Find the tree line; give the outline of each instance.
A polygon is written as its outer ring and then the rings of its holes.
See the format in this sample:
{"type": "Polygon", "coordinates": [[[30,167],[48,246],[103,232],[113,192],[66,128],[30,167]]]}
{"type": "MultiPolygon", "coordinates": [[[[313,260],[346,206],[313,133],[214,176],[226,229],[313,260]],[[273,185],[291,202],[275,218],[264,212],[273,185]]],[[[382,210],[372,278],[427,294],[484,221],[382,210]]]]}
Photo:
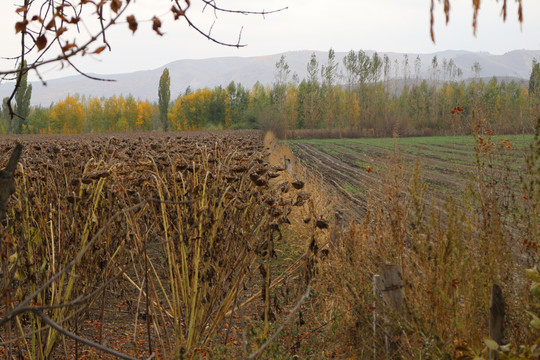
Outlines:
{"type": "Polygon", "coordinates": [[[251,89],[233,81],[227,86],[192,90],[188,88],[171,101],[169,72],[165,69],[160,79],[158,90],[159,99],[157,103],[122,95],[103,98],[69,95],[63,100],[49,106],[30,106],[31,87],[24,78],[16,97],[17,113],[26,116],[10,119],[5,103],[0,116],[0,133],[68,133],[149,130],[183,130],[256,128],[273,129],[279,132],[295,129],[350,129],[361,130],[367,135],[387,136],[397,132],[403,135],[465,134],[472,132],[472,125],[480,119],[487,121],[494,130],[501,133],[527,133],[534,130],[534,117],[540,113],[540,65],[534,60],[529,81],[480,79],[481,66],[477,63],[473,65],[474,79],[462,79],[462,70],[451,60],[432,58],[428,78],[420,78],[421,63],[418,57],[411,61],[406,54],[400,64],[376,53],[370,56],[363,51],[350,51],[340,64],[336,60],[334,50],[329,50],[327,60],[321,64],[314,53],[306,66],[307,76],[301,81],[296,74],[292,74],[284,56],[276,63],[274,83],[267,86],[257,83],[251,89]]]}

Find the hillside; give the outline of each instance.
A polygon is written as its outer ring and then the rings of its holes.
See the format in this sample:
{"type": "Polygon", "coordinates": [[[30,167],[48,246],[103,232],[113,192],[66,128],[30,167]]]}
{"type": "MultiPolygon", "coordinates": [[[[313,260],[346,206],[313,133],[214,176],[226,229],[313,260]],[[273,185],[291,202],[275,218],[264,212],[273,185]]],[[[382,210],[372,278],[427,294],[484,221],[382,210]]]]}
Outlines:
{"type": "MultiPolygon", "coordinates": [[[[79,76],[73,76],[47,81],[47,86],[37,83],[33,83],[32,105],[47,105],[65,97],[68,93],[91,96],[108,97],[121,94],[126,95],[130,94],[137,98],[153,100],[157,100],[157,90],[159,78],[165,66],[169,69],[171,77],[171,93],[173,98],[188,87],[195,88],[213,87],[220,85],[225,86],[232,81],[238,82],[250,88],[258,81],[265,85],[271,84],[274,78],[275,64],[282,54],[264,56],[252,57],[232,57],[178,60],[156,69],[100,77],[116,81],[112,82],[95,81],[79,76]]],[[[414,77],[414,62],[417,56],[421,59],[422,67],[420,73],[420,77],[428,77],[432,59],[436,55],[441,66],[443,59],[453,59],[456,65],[462,70],[464,79],[475,76],[470,67],[477,61],[481,67],[480,77],[489,78],[493,76],[528,79],[533,58],[540,59],[540,50],[515,50],[502,55],[492,55],[488,53],[450,50],[431,54],[408,54],[410,73],[414,77]]],[[[302,79],[306,74],[306,66],[313,51],[306,50],[284,53],[291,70],[291,74],[296,73],[302,79]]],[[[388,55],[394,67],[391,73],[393,77],[402,77],[402,63],[405,53],[379,53],[379,55],[388,55]],[[394,68],[398,64],[398,71],[394,68]]],[[[13,84],[5,83],[0,85],[0,96],[5,98],[10,92],[13,84]]],[[[327,52],[315,51],[320,64],[326,63],[327,52]]],[[[340,64],[347,52],[337,52],[336,59],[340,64]]],[[[370,56],[374,51],[365,51],[370,56]]],[[[91,74],[99,77],[99,74],[91,74]]]]}

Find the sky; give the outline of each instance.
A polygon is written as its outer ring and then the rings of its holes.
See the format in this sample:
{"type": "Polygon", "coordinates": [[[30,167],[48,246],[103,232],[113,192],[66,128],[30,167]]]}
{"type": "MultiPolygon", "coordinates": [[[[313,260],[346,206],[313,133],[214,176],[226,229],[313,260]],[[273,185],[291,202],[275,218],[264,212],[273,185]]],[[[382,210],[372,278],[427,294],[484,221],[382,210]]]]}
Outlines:
{"type": "MultiPolygon", "coordinates": [[[[540,50],[540,0],[523,0],[524,21],[521,25],[517,20],[517,6],[515,1],[508,0],[508,16],[505,23],[500,15],[502,0],[483,0],[479,14],[477,34],[473,36],[472,23],[473,13],[471,1],[461,0],[451,0],[450,22],[446,26],[442,4],[435,0],[435,45],[431,40],[429,31],[430,21],[430,0],[225,0],[217,1],[217,5],[235,9],[258,10],[289,9],[265,16],[257,15],[218,14],[217,20],[212,10],[202,11],[200,0],[193,0],[188,15],[203,31],[212,28],[212,35],[224,42],[236,43],[242,30],[241,43],[248,46],[239,49],[221,46],[209,41],[190,28],[184,20],[174,21],[168,11],[171,5],[170,0],[132,0],[126,15],[134,14],[139,22],[139,29],[133,35],[124,21],[119,23],[106,35],[113,51],[76,59],[75,64],[85,72],[99,74],[111,74],[158,68],[174,60],[234,56],[258,56],[298,50],[345,51],[354,50],[374,50],[379,52],[418,53],[430,53],[447,50],[459,50],[480,51],[499,54],[518,49],[540,50]],[[151,29],[151,18],[155,15],[161,16],[164,35],[159,37],[151,29]]],[[[19,0],[2,0],[0,4],[0,30],[2,34],[0,57],[15,56],[19,52],[20,39],[15,34],[14,25],[18,18],[14,11],[19,0]]],[[[41,70],[41,77],[49,79],[75,74],[75,70],[58,65],[41,70]]],[[[8,61],[0,59],[0,70],[5,70],[14,65],[8,61]]],[[[69,34],[75,38],[85,37],[86,29],[82,28],[80,33],[69,34]]]]}

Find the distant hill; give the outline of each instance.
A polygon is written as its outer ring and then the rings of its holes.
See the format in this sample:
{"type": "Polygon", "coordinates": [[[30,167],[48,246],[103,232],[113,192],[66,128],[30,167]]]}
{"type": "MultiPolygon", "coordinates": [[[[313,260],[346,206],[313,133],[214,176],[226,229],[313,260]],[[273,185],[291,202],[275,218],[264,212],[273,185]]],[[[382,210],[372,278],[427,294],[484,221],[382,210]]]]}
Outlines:
{"type": "MultiPolygon", "coordinates": [[[[102,76],[98,74],[91,75],[116,80],[115,82],[94,81],[81,76],[73,76],[47,81],[46,88],[40,83],[33,83],[32,105],[46,105],[64,98],[68,93],[91,96],[108,97],[121,94],[126,95],[130,94],[137,98],[156,101],[159,78],[164,68],[168,67],[171,78],[171,94],[173,99],[189,86],[194,89],[221,85],[225,86],[232,81],[238,82],[247,87],[251,87],[258,81],[265,85],[273,83],[275,64],[282,54],[264,56],[250,57],[228,57],[193,60],[179,60],[165,65],[156,69],[129,73],[102,76]]],[[[452,60],[463,72],[462,78],[466,79],[475,76],[470,67],[476,62],[481,65],[481,78],[499,77],[529,79],[533,58],[540,59],[540,50],[515,50],[502,55],[492,55],[488,53],[449,50],[430,54],[408,54],[410,76],[415,76],[414,64],[416,57],[420,56],[422,67],[419,75],[425,78],[429,77],[429,71],[433,57],[437,56],[440,69],[443,59],[452,60]]],[[[296,72],[301,80],[307,74],[306,66],[313,51],[304,50],[284,53],[291,70],[291,75],[296,72]]],[[[392,60],[392,65],[399,64],[399,71],[391,70],[392,77],[403,77],[403,72],[401,68],[405,53],[380,53],[381,57],[385,54],[392,60]]],[[[8,96],[13,87],[10,83],[0,84],[0,97],[8,96]]],[[[326,64],[327,52],[314,51],[320,64],[326,64]]],[[[338,52],[335,59],[340,63],[347,52],[338,52]]],[[[370,57],[374,51],[365,51],[370,57]]]]}

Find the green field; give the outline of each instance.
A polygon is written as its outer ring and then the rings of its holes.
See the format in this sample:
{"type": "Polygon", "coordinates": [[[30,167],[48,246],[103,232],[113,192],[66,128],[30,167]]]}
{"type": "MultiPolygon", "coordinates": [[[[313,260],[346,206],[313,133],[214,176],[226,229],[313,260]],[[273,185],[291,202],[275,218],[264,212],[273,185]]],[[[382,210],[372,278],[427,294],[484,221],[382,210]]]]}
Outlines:
{"type": "Polygon", "coordinates": [[[484,136],[476,139],[472,136],[451,136],[392,138],[322,139],[296,140],[287,142],[292,150],[304,163],[307,167],[320,173],[327,181],[360,201],[365,201],[369,193],[376,196],[382,186],[389,184],[391,178],[397,176],[408,182],[414,173],[419,174],[426,187],[426,197],[444,200],[449,196],[457,198],[464,195],[466,189],[478,176],[482,176],[488,183],[502,184],[515,190],[520,186],[520,176],[525,168],[525,156],[533,139],[533,135],[484,136]],[[417,164],[419,171],[413,171],[417,164]]]}

